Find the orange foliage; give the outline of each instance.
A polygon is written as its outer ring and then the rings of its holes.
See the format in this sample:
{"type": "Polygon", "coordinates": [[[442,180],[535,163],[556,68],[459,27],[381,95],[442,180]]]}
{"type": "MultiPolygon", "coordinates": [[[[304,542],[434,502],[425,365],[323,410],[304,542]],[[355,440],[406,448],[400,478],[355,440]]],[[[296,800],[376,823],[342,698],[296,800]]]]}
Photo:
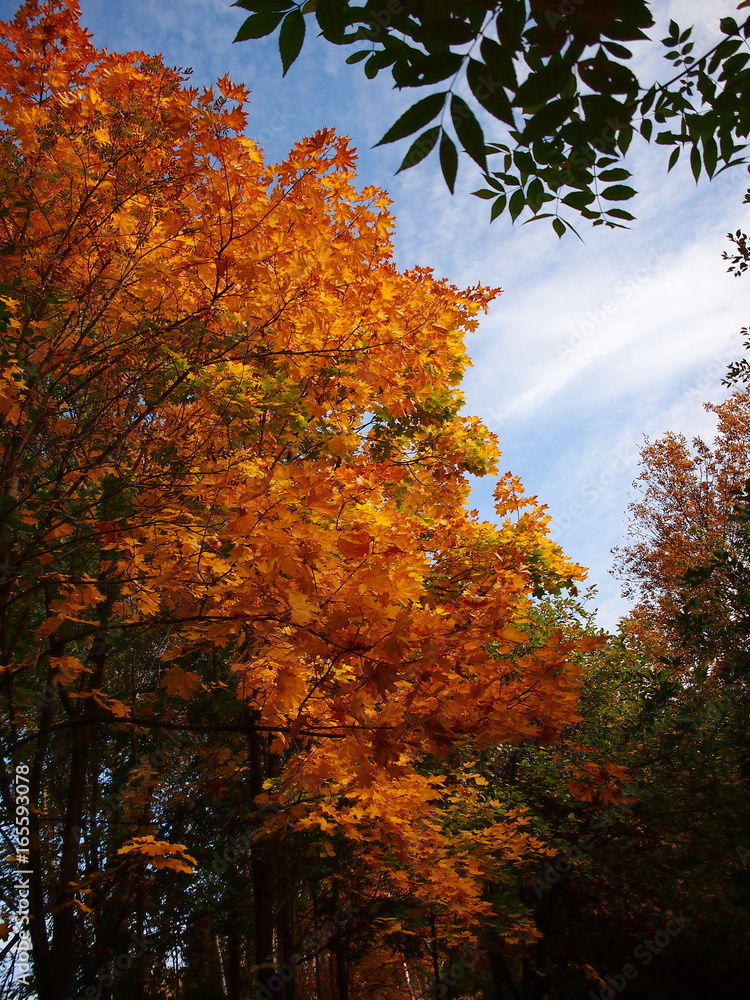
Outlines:
{"type": "Polygon", "coordinates": [[[716,436],[712,447],[697,437],[690,448],[684,436],[670,433],[645,447],[641,454],[642,499],[631,505],[633,543],[618,552],[618,571],[628,582],[627,594],[639,600],[625,628],[644,651],[654,658],[683,655],[687,665],[720,663],[738,651],[732,629],[737,609],[732,593],[737,583],[727,579],[720,562],[716,563],[716,553],[732,554],[743,538],[743,528],[734,515],[737,495],[750,475],[750,391],[737,391],[721,405],[706,404],[705,408],[717,416],[716,436]],[[683,612],[688,608],[710,625],[697,643],[687,648],[683,612]]]}
{"type": "MultiPolygon", "coordinates": [[[[245,91],[227,79],[200,93],[155,57],[98,52],[80,26],[75,2],[30,3],[4,28],[0,63],[0,177],[4,198],[0,275],[7,320],[0,374],[3,485],[9,498],[1,548],[19,572],[3,599],[14,612],[26,601],[34,642],[18,648],[16,664],[55,684],[56,706],[37,719],[16,709],[9,721],[19,735],[60,720],[156,725],[159,719],[179,721],[210,692],[231,692],[248,732],[269,733],[280,766],[266,798],[288,806],[285,822],[349,841],[367,871],[388,865],[391,890],[437,906],[458,931],[474,928],[491,909],[481,894],[496,852],[512,860],[541,847],[523,831],[523,816],[510,814],[482,834],[450,833],[444,823],[451,790],[420,762],[465,742],[480,748],[503,743],[553,740],[576,715],[575,643],[558,638],[517,656],[532,595],[584,576],[547,537],[547,515],[510,475],[497,486],[498,523],[482,522],[468,508],[467,474],[496,471],[497,441],[475,418],[462,416],[459,383],[468,361],[462,341],[498,290],[459,289],[419,268],[402,273],[393,265],[387,195],[377,189],[356,190],[348,142],[327,129],[297,143],[283,163],[269,167],[245,131],[245,91]],[[120,654],[100,638],[115,629],[140,653],[138,691],[122,681],[120,654]]],[[[119,852],[174,852],[150,829],[119,852]]],[[[69,874],[79,865],[77,844],[67,844],[69,874]]],[[[87,754],[86,729],[72,753],[87,754]]]]}

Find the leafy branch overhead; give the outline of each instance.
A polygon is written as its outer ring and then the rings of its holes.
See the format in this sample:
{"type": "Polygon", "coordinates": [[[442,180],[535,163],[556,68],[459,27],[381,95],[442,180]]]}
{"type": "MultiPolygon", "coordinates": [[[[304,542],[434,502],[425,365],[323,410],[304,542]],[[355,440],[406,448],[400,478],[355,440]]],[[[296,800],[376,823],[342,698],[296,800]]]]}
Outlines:
{"type": "Polygon", "coordinates": [[[571,211],[594,224],[621,228],[635,217],[621,205],[637,195],[624,159],[635,135],[671,148],[668,170],[686,153],[696,182],[703,171],[710,179],[728,167],[747,162],[745,138],[750,130],[750,19],[722,18],[714,33],[679,26],[673,19],[665,29],[655,24],[649,0],[609,0],[597,3],[580,0],[432,0],[368,0],[362,5],[345,0],[239,0],[235,5],[250,12],[235,41],[264,37],[278,30],[281,59],[285,74],[303,48],[306,20],[315,19],[321,35],[332,44],[357,46],[346,62],[362,64],[368,79],[389,68],[396,88],[440,87],[412,105],[383,136],[379,145],[413,137],[399,170],[415,166],[437,148],[444,179],[453,193],[460,151],[479,165],[486,185],[473,193],[491,202],[491,220],[508,211],[512,220],[549,218],[560,237],[569,228],[571,211]],[[641,82],[632,68],[633,43],[658,44],[676,72],[666,83],[641,82]]]}

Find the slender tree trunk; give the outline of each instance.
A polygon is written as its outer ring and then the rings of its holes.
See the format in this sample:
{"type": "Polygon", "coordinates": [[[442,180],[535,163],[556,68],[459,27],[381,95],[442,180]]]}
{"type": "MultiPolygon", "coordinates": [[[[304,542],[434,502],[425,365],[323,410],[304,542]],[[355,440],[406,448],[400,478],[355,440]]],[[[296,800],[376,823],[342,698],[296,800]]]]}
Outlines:
{"type": "Polygon", "coordinates": [[[431,941],[431,951],[433,978],[433,990],[436,1000],[440,997],[440,973],[437,934],[434,912],[430,912],[431,941]]]}
{"type": "MultiPolygon", "coordinates": [[[[278,918],[280,959],[282,967],[289,967],[295,950],[295,918],[296,888],[291,874],[288,841],[278,845],[278,862],[277,877],[278,899],[278,918]]],[[[285,1000],[296,1000],[297,989],[296,976],[292,975],[285,983],[284,996],[285,1000]]]]}
{"type": "MultiPolygon", "coordinates": [[[[273,961],[274,949],[275,907],[277,879],[277,844],[268,837],[258,837],[253,843],[251,850],[251,873],[253,898],[255,960],[257,965],[267,964],[273,961]]],[[[248,735],[249,747],[251,792],[254,797],[262,793],[263,782],[267,772],[263,741],[257,732],[251,730],[248,735]]],[[[258,987],[268,990],[268,983],[274,974],[273,967],[259,969],[257,976],[258,987]]]]}

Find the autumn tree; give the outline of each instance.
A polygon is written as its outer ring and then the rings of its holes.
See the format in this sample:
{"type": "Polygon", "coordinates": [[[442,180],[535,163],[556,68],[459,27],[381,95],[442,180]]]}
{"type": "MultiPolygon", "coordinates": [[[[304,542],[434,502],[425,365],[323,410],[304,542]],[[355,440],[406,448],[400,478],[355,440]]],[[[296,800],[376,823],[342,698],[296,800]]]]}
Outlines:
{"type": "Polygon", "coordinates": [[[630,507],[632,543],[618,551],[617,571],[626,582],[627,594],[637,599],[631,626],[656,658],[682,656],[686,668],[714,671],[728,680],[747,677],[749,663],[747,590],[748,566],[748,522],[745,484],[750,476],[750,393],[738,390],[720,405],[706,404],[706,409],[717,416],[717,432],[712,446],[697,437],[690,446],[683,436],[670,433],[643,448],[638,481],[643,496],[630,507]]]}
{"type": "MultiPolygon", "coordinates": [[[[293,1000],[329,986],[343,1000],[376,968],[380,938],[401,973],[396,908],[402,908],[417,967],[429,969],[437,942],[472,941],[488,920],[512,941],[528,935],[528,923],[483,895],[500,843],[510,865],[544,845],[528,837],[518,810],[498,811],[487,828],[470,832],[451,823],[463,778],[434,764],[455,748],[553,742],[576,712],[576,642],[556,633],[518,655],[535,598],[573,586],[583,575],[548,537],[545,510],[507,473],[496,487],[497,520],[483,523],[469,507],[467,474],[496,473],[497,443],[476,418],[461,416],[465,337],[498,290],[456,288],[422,268],[400,273],[393,265],[387,197],[380,190],[354,188],[353,156],[345,141],[326,129],[296,144],[285,161],[270,167],[244,132],[246,91],[227,79],[200,93],[155,56],[98,52],[79,23],[75,0],[29,0],[3,29],[0,56],[0,228],[2,483],[0,630],[6,745],[1,792],[11,807],[15,765],[29,768],[31,945],[38,998],[199,994],[217,977],[232,1000],[257,984],[293,1000]],[[234,867],[221,865],[229,836],[238,836],[234,867]]],[[[13,868],[3,871],[12,898],[13,868]]]]}
{"type": "Polygon", "coordinates": [[[722,17],[715,35],[707,39],[693,26],[680,26],[675,20],[655,22],[661,12],[648,0],[611,0],[595,3],[578,0],[435,0],[368,0],[362,3],[345,0],[238,0],[234,5],[248,12],[235,40],[243,41],[277,33],[284,74],[297,57],[314,18],[319,34],[335,45],[356,46],[346,62],[361,64],[368,79],[388,70],[397,88],[430,88],[430,93],[411,106],[385,134],[380,143],[397,141],[416,135],[399,169],[412,168],[436,149],[448,188],[454,190],[460,151],[475,161],[487,185],[474,194],[491,201],[491,220],[507,212],[512,218],[549,218],[560,237],[570,226],[574,212],[594,224],[620,228],[634,216],[621,206],[636,194],[624,158],[635,136],[671,148],[668,170],[687,152],[695,179],[748,161],[745,152],[750,124],[750,57],[745,50],[750,31],[750,19],[722,17]],[[665,80],[640,79],[632,64],[636,48],[643,42],[661,47],[666,61],[665,80]],[[658,42],[646,33],[655,30],[658,42]]]}

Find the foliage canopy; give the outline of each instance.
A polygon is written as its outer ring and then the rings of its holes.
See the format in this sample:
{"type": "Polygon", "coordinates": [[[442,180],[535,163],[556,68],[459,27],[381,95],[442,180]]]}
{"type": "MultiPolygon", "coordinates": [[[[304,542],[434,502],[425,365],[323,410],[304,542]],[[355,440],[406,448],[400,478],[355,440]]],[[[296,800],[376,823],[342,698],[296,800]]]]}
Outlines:
{"type": "Polygon", "coordinates": [[[454,191],[460,149],[476,162],[487,185],[475,193],[491,202],[491,220],[508,211],[512,220],[548,218],[561,237],[575,212],[594,225],[621,227],[635,217],[622,206],[636,195],[630,171],[622,162],[636,135],[670,148],[669,170],[685,152],[697,182],[702,170],[710,178],[730,166],[747,162],[745,141],[750,131],[750,19],[723,18],[714,34],[676,24],[656,26],[650,0],[441,0],[425,3],[420,0],[302,0],[238,0],[235,5],[251,12],[238,31],[236,42],[269,35],[278,28],[281,59],[285,73],[303,48],[306,23],[315,18],[322,37],[336,45],[358,45],[346,62],[361,63],[369,79],[388,69],[397,88],[436,88],[397,119],[380,143],[415,137],[399,169],[415,166],[436,148],[447,187],[454,191]],[[665,83],[639,80],[631,64],[638,45],[650,40],[649,29],[664,33],[659,44],[673,72],[665,83]]]}

